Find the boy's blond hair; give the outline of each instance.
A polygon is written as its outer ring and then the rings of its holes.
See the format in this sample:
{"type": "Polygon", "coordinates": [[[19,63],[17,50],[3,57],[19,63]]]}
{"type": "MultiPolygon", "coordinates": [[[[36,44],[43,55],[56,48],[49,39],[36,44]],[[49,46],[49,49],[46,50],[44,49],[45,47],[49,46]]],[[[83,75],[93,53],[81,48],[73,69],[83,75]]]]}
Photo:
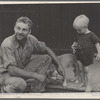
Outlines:
{"type": "Polygon", "coordinates": [[[89,21],[89,19],[86,15],[82,14],[78,16],[77,16],[74,21],[73,24],[73,28],[78,29],[85,27],[88,27],[89,21]]]}

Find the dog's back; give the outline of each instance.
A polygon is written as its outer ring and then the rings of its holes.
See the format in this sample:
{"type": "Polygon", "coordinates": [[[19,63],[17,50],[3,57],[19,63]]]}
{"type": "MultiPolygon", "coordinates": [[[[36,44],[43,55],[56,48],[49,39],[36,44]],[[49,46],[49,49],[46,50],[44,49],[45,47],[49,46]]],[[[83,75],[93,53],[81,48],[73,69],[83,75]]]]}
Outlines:
{"type": "Polygon", "coordinates": [[[58,57],[63,66],[67,67],[65,68],[73,67],[73,65],[77,63],[77,60],[75,55],[73,54],[64,54],[58,57]]]}
{"type": "Polygon", "coordinates": [[[87,92],[94,91],[100,91],[100,62],[98,62],[93,64],[89,66],[88,65],[87,75],[88,81],[87,86],[85,91],[87,92]]]}

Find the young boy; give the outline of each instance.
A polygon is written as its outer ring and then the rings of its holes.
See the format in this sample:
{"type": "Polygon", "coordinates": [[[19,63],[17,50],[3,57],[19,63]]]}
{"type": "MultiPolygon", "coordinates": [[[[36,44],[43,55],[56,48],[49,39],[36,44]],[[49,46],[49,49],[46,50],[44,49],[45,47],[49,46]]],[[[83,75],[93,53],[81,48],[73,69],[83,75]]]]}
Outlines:
{"type": "Polygon", "coordinates": [[[81,79],[82,83],[81,86],[84,86],[86,84],[85,81],[85,70],[88,65],[93,64],[93,54],[94,56],[93,50],[94,46],[96,47],[97,51],[98,55],[97,53],[96,59],[99,60],[100,60],[100,44],[99,46],[100,39],[92,32],[88,29],[89,22],[89,18],[85,15],[81,14],[82,15],[77,16],[74,21],[73,23],[73,27],[77,32],[79,34],[77,34],[73,43],[72,46],[73,51],[76,56],[80,67],[79,70],[80,68],[80,73],[82,80],[81,79]]]}

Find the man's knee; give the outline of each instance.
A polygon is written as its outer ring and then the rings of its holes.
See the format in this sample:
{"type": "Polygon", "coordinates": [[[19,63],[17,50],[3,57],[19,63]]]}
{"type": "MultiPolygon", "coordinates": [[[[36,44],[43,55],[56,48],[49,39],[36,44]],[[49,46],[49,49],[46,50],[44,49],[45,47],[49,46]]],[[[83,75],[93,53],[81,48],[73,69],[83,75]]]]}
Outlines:
{"type": "Polygon", "coordinates": [[[53,61],[52,60],[50,56],[48,55],[43,55],[43,56],[45,59],[46,60],[49,62],[53,61]]]}
{"type": "Polygon", "coordinates": [[[24,91],[27,86],[27,85],[24,79],[20,78],[17,78],[18,84],[17,83],[16,88],[20,88],[21,91],[24,91]]]}
{"type": "Polygon", "coordinates": [[[8,78],[6,81],[5,79],[5,83],[4,90],[9,93],[14,93],[17,92],[15,93],[19,92],[23,92],[27,86],[26,82],[24,81],[25,80],[19,77],[13,77],[12,78],[8,78]]]}

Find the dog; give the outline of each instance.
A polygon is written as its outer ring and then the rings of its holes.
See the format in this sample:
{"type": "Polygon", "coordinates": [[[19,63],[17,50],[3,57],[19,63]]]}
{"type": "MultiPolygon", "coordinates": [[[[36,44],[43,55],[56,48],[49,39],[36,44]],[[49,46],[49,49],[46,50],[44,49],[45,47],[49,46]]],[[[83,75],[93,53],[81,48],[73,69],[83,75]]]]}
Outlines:
{"type": "Polygon", "coordinates": [[[85,68],[85,69],[87,73],[87,85],[85,91],[85,92],[89,92],[93,91],[100,92],[100,62],[96,62],[96,63],[90,65],[85,68]]]}
{"type": "MultiPolygon", "coordinates": [[[[96,61],[95,63],[85,67],[86,77],[87,77],[86,80],[86,87],[85,92],[89,92],[94,91],[98,92],[99,91],[100,93],[100,62],[98,62],[96,61]]],[[[64,54],[58,57],[58,58],[61,63],[66,69],[66,70],[71,67],[75,70],[74,71],[75,77],[79,77],[80,79],[79,74],[79,66],[76,56],[73,54],[64,54]]],[[[68,85],[67,82],[67,78],[65,78],[63,84],[64,88],[65,87],[68,85]]],[[[65,77],[67,77],[67,72],[66,75],[65,77]]]]}
{"type": "MultiPolygon", "coordinates": [[[[63,67],[64,66],[65,67],[65,72],[67,69],[70,68],[70,67],[73,68],[74,74],[75,74],[75,77],[79,77],[80,75],[79,75],[79,67],[76,56],[74,54],[63,54],[64,55],[58,56],[58,58],[63,67]]],[[[64,87],[67,87],[68,84],[67,84],[67,73],[65,73],[65,76],[64,75],[65,78],[63,84],[64,87]]],[[[77,79],[77,78],[76,79],[77,79]]]]}

